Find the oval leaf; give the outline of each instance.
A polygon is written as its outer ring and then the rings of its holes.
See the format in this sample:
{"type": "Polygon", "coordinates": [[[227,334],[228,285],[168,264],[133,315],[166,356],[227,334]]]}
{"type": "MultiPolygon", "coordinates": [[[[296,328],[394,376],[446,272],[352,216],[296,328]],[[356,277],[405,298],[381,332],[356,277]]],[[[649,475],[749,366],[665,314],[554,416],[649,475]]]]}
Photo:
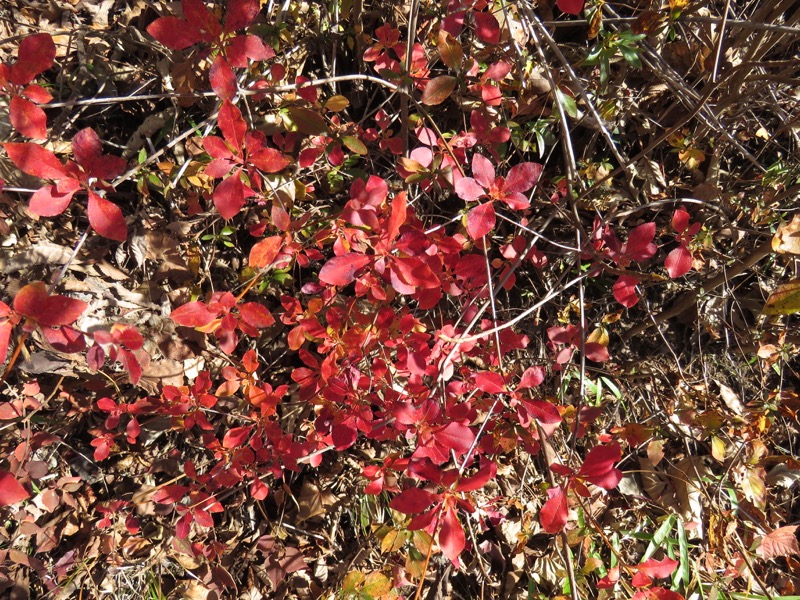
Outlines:
{"type": "Polygon", "coordinates": [[[455,77],[447,75],[442,75],[429,81],[424,90],[421,101],[424,105],[437,105],[442,103],[448,98],[455,88],[457,81],[455,77]]]}
{"type": "Polygon", "coordinates": [[[331,259],[322,267],[319,274],[319,278],[322,282],[340,287],[345,286],[355,280],[355,273],[372,262],[373,257],[353,252],[349,252],[331,259]]]}

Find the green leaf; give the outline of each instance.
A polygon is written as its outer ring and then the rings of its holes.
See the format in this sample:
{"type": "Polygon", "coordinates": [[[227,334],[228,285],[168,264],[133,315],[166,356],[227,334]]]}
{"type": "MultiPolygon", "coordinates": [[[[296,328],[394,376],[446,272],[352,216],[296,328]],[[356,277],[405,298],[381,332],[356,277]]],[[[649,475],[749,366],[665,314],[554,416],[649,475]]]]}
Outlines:
{"type": "Polygon", "coordinates": [[[577,105],[574,98],[565,94],[560,90],[556,90],[556,95],[559,102],[563,108],[566,114],[572,118],[578,118],[578,112],[577,105]]]}
{"type": "Polygon", "coordinates": [[[305,108],[297,107],[290,107],[286,109],[290,121],[289,128],[309,135],[316,135],[328,132],[328,128],[325,119],[320,115],[315,112],[305,108]]]}
{"type": "Polygon", "coordinates": [[[368,152],[367,148],[363,142],[357,138],[353,136],[342,136],[341,141],[349,150],[360,155],[366,155],[368,152]]]}

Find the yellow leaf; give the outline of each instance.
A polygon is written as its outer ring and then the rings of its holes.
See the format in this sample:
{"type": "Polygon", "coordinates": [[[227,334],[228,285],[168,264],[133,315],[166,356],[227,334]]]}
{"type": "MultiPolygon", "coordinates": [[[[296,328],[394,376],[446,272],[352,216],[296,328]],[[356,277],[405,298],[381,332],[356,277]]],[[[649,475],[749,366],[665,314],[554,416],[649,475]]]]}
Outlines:
{"type": "Polygon", "coordinates": [[[329,98],[325,103],[325,107],[332,112],[339,112],[343,110],[349,106],[349,100],[345,97],[341,95],[336,95],[329,98]]]}
{"type": "Polygon", "coordinates": [[[781,225],[778,229],[772,241],[772,249],[776,252],[783,254],[791,254],[800,255],[800,213],[795,214],[791,222],[781,225]]]}
{"type": "Polygon", "coordinates": [[[705,160],[705,156],[704,152],[698,149],[691,147],[679,152],[679,158],[689,169],[696,170],[705,160]]]}
{"type": "Polygon", "coordinates": [[[711,452],[714,459],[721,463],[725,461],[726,447],[725,442],[720,438],[716,436],[712,436],[711,452]]]}
{"type": "Polygon", "coordinates": [[[764,315],[772,316],[779,315],[788,315],[800,312],[800,279],[795,279],[786,283],[779,285],[770,295],[762,311],[764,315]]]}

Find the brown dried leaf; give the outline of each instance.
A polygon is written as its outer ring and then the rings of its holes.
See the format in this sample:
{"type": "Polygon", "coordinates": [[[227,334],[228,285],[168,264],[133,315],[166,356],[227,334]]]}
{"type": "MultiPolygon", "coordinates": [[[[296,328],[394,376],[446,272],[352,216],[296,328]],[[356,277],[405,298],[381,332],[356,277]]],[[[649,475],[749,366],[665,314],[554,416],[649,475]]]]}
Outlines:
{"type": "Polygon", "coordinates": [[[772,249],[776,252],[783,254],[789,254],[800,255],[800,213],[794,215],[791,221],[779,227],[772,241],[772,249]]]}
{"type": "Polygon", "coordinates": [[[766,560],[770,560],[779,557],[794,555],[800,555],[800,547],[796,536],[796,532],[799,526],[785,526],[777,529],[771,532],[764,537],[760,546],[756,549],[756,553],[766,560]]]}

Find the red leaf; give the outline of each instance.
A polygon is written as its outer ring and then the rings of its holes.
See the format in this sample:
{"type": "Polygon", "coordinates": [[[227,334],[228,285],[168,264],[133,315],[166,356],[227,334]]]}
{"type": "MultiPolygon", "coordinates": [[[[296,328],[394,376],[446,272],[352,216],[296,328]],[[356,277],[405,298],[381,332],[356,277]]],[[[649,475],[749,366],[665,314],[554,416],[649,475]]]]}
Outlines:
{"type": "Polygon", "coordinates": [[[473,491],[480,489],[497,474],[497,465],[492,461],[481,457],[481,466],[477,473],[473,476],[460,478],[455,486],[455,490],[460,492],[473,491]]]}
{"type": "Polygon", "coordinates": [[[500,30],[499,23],[493,14],[485,12],[476,12],[472,12],[475,20],[475,32],[481,42],[489,44],[494,44],[500,42],[500,30]]]}
{"type": "Polygon", "coordinates": [[[373,261],[373,257],[358,253],[353,252],[349,252],[342,255],[333,257],[322,267],[319,273],[319,278],[322,282],[340,287],[346,286],[355,280],[355,273],[369,264],[373,261]]]}
{"type": "Polygon", "coordinates": [[[16,85],[24,85],[29,83],[38,75],[52,66],[56,53],[56,49],[50,34],[43,33],[24,37],[19,46],[18,53],[18,61],[11,69],[9,80],[16,85]]]}
{"type": "Polygon", "coordinates": [[[420,513],[430,506],[436,500],[436,496],[427,490],[419,488],[409,488],[393,498],[390,504],[391,508],[405,514],[409,514],[420,513]]]}
{"type": "Polygon", "coordinates": [[[692,266],[692,255],[686,246],[682,245],[670,252],[665,261],[665,267],[669,274],[670,278],[674,279],[683,276],[691,270],[692,266]]]}
{"type": "Polygon", "coordinates": [[[597,342],[587,342],[585,345],[585,354],[588,359],[595,362],[605,362],[609,360],[610,356],[607,347],[597,342]]]}
{"type": "Polygon", "coordinates": [[[256,268],[264,268],[272,264],[278,256],[283,245],[283,240],[282,236],[272,236],[261,240],[254,245],[249,254],[249,265],[256,268]]]}
{"type": "Polygon", "coordinates": [[[541,164],[530,162],[526,162],[513,166],[506,176],[505,191],[521,193],[529,190],[538,182],[543,169],[541,164]]]}
{"type": "Polygon", "coordinates": [[[657,246],[652,241],[655,235],[656,229],[656,225],[653,221],[638,226],[630,232],[626,243],[623,247],[622,253],[630,260],[641,261],[651,258],[657,252],[657,246]]]}
{"type": "Polygon", "coordinates": [[[477,200],[486,194],[486,190],[472,177],[462,177],[455,184],[455,190],[458,196],[462,199],[469,202],[477,200]]]}
{"type": "Polygon", "coordinates": [[[189,24],[200,31],[202,35],[202,40],[209,42],[221,36],[222,28],[217,18],[206,6],[204,0],[181,0],[182,7],[184,15],[189,24]]]}
{"type": "Polygon", "coordinates": [[[260,7],[258,0],[230,0],[228,3],[224,29],[227,34],[247,27],[254,21],[258,14],[260,7]]]}
{"type": "Polygon", "coordinates": [[[441,75],[430,80],[427,84],[422,94],[421,102],[426,105],[437,105],[442,103],[448,98],[455,88],[457,81],[455,77],[447,75],[441,75]]]}
{"type": "Polygon", "coordinates": [[[240,110],[228,100],[225,101],[219,111],[218,120],[218,125],[226,141],[239,153],[242,149],[247,129],[247,125],[243,118],[240,110]]]}
{"type": "Polygon", "coordinates": [[[517,389],[527,389],[539,386],[544,381],[546,374],[546,368],[539,366],[532,366],[525,370],[517,387],[517,389]]]}
{"type": "Polygon", "coordinates": [[[489,188],[495,183],[496,175],[495,169],[491,161],[486,157],[480,154],[474,154],[472,162],[472,170],[473,176],[478,183],[485,188],[489,188]]]}
{"type": "Polygon", "coordinates": [[[260,61],[267,60],[274,57],[275,53],[273,49],[265,44],[261,39],[254,35],[239,35],[229,44],[227,52],[227,58],[231,67],[240,68],[244,68],[248,66],[248,59],[256,61],[260,61]]]}
{"type": "Polygon", "coordinates": [[[262,304],[254,302],[243,303],[239,308],[239,314],[242,320],[253,327],[260,329],[268,327],[275,323],[275,319],[268,309],[262,304]]]}
{"type": "Polygon", "coordinates": [[[438,538],[439,544],[444,555],[454,563],[458,563],[458,557],[465,547],[466,543],[465,534],[462,526],[453,508],[447,508],[442,516],[441,525],[438,538]]]}
{"type": "Polygon", "coordinates": [[[10,339],[14,326],[9,320],[3,320],[0,324],[0,366],[4,363],[7,355],[10,339]]]}
{"type": "Polygon", "coordinates": [[[496,221],[496,214],[491,201],[472,208],[467,215],[467,223],[466,228],[468,233],[473,240],[478,240],[490,232],[495,227],[496,221]]]}
{"type": "Polygon", "coordinates": [[[45,139],[47,136],[47,117],[43,110],[30,101],[20,96],[15,95],[11,98],[9,110],[9,116],[12,126],[19,132],[28,137],[35,139],[45,139]]]}
{"type": "Polygon", "coordinates": [[[205,303],[200,301],[194,301],[183,305],[172,311],[170,316],[172,320],[180,325],[190,327],[202,327],[208,325],[217,317],[217,313],[210,311],[205,303]]]}
{"type": "Polygon", "coordinates": [[[50,151],[37,144],[31,143],[13,143],[9,142],[4,145],[9,157],[18,168],[27,174],[44,179],[59,179],[69,177],[64,167],[55,155],[50,151]]]}
{"type": "Polygon", "coordinates": [[[554,534],[562,531],[566,524],[568,519],[568,504],[567,497],[560,486],[546,490],[549,498],[541,508],[539,516],[540,522],[543,528],[547,533],[554,534]]]}
{"type": "Polygon", "coordinates": [[[641,572],[637,572],[634,576],[631,581],[631,585],[635,587],[649,587],[653,582],[651,577],[646,574],[641,572]]]}
{"type": "Polygon", "coordinates": [[[434,433],[434,438],[439,445],[448,450],[453,450],[458,454],[462,454],[468,451],[475,439],[475,434],[470,427],[457,422],[452,422],[434,433]]]}
{"type": "Polygon", "coordinates": [[[168,48],[175,50],[181,50],[193,45],[203,40],[205,36],[199,29],[190,25],[186,20],[171,16],[166,16],[157,19],[146,28],[147,32],[155,39],[168,48]]]}
{"type": "Polygon", "coordinates": [[[653,578],[664,578],[668,577],[674,572],[678,565],[678,561],[666,557],[660,561],[656,561],[655,559],[650,559],[637,565],[636,568],[640,573],[643,573],[653,578]]]}
{"type": "Polygon", "coordinates": [[[222,99],[227,101],[234,97],[238,89],[236,77],[231,67],[222,55],[216,57],[209,70],[209,79],[212,89],[222,99]]]}
{"type": "Polygon", "coordinates": [[[222,444],[224,448],[229,449],[235,448],[244,444],[248,439],[253,428],[252,425],[230,428],[225,434],[223,438],[222,444]]]}
{"type": "Polygon", "coordinates": [[[63,194],[58,192],[56,186],[52,185],[47,185],[36,191],[31,197],[29,207],[30,211],[39,216],[47,217],[56,216],[62,213],[69,206],[75,191],[69,191],[63,194]]]}
{"type": "Polygon", "coordinates": [[[22,94],[23,96],[37,104],[45,104],[51,101],[54,97],[44,88],[36,84],[29,84],[23,89],[22,94]]]}
{"type": "Polygon", "coordinates": [[[621,459],[621,446],[617,443],[612,444],[597,446],[591,449],[578,472],[578,476],[582,477],[597,486],[606,489],[612,489],[617,486],[622,477],[622,472],[613,465],[621,459]]]}
{"type": "Polygon", "coordinates": [[[96,132],[91,128],[84,128],[76,133],[73,137],[72,142],[72,148],[76,162],[87,168],[91,166],[98,158],[102,156],[102,143],[96,132]]]}
{"type": "Polygon", "coordinates": [[[119,349],[118,359],[127,373],[131,384],[136,385],[139,381],[142,375],[143,371],[142,367],[139,361],[133,353],[124,349],[119,349]]]}
{"type": "Polygon", "coordinates": [[[155,492],[152,497],[152,501],[163,504],[172,504],[180,501],[185,495],[189,491],[189,487],[176,484],[172,484],[164,487],[155,492]]]}
{"type": "Polygon", "coordinates": [[[493,394],[503,393],[506,389],[505,381],[502,376],[497,373],[485,371],[474,374],[475,383],[477,388],[486,393],[493,394]]]}
{"type": "Polygon", "coordinates": [[[2,470],[0,473],[0,507],[12,505],[22,501],[30,496],[28,492],[10,472],[2,470]]]}
{"type": "Polygon", "coordinates": [[[83,301],[59,295],[48,296],[47,287],[43,282],[33,282],[20,289],[14,300],[13,305],[16,312],[35,321],[41,325],[48,327],[67,325],[74,323],[86,309],[88,305],[83,301]]]}
{"type": "Polygon", "coordinates": [[[672,226],[675,231],[679,234],[684,232],[688,228],[690,220],[690,215],[686,210],[682,208],[678,208],[673,215],[672,222],[672,226]]]}
{"type": "Polygon", "coordinates": [[[274,148],[262,148],[248,157],[248,161],[257,168],[266,173],[276,173],[281,171],[287,167],[292,161],[290,158],[274,148]]]}
{"type": "Polygon", "coordinates": [[[627,308],[631,308],[638,303],[639,297],[635,286],[640,282],[637,278],[629,275],[621,275],[612,287],[614,298],[622,305],[627,308]]]}
{"type": "Polygon", "coordinates": [[[121,210],[117,205],[89,190],[88,193],[88,217],[90,223],[97,233],[104,237],[120,242],[124,242],[127,238],[127,226],[121,210]]]}
{"type": "Polygon", "coordinates": [[[217,185],[212,196],[215,206],[220,214],[225,219],[231,219],[238,214],[245,203],[245,187],[240,178],[243,169],[239,168],[217,185]]]}
{"type": "Polygon", "coordinates": [[[394,199],[391,204],[391,211],[390,216],[386,225],[386,232],[387,239],[390,243],[396,239],[399,234],[401,226],[406,222],[407,214],[407,205],[405,192],[400,192],[394,199]]]}
{"type": "Polygon", "coordinates": [[[796,534],[798,526],[784,526],[769,533],[765,536],[756,551],[757,554],[766,560],[770,560],[775,558],[793,555],[800,555],[800,549],[796,534]]]}
{"type": "Polygon", "coordinates": [[[556,3],[559,9],[560,10],[565,13],[575,15],[579,15],[583,9],[584,4],[584,0],[557,0],[556,3]]]}

